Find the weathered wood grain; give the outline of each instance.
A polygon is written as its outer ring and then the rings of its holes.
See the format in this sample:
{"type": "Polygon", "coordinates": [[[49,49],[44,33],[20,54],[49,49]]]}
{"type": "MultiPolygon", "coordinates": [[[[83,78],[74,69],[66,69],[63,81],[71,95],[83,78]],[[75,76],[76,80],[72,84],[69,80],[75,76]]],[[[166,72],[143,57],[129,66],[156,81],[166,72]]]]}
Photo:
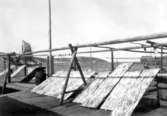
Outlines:
{"type": "Polygon", "coordinates": [[[87,99],[84,98],[90,98],[95,91],[97,89],[104,79],[97,79],[93,81],[88,88],[87,88],[80,94],[75,98],[73,102],[80,103],[84,103],[87,99]]]}
{"type": "MultiPolygon", "coordinates": [[[[147,70],[143,70],[139,77],[133,80],[134,79],[129,80],[129,82],[127,81],[125,86],[126,90],[126,91],[118,94],[123,97],[118,98],[120,97],[116,98],[121,100],[118,101],[120,102],[113,104],[115,105],[111,107],[113,112],[112,111],[112,116],[130,116],[137,105],[144,94],[146,90],[147,89],[154,78],[159,71],[159,69],[145,69],[147,70]]],[[[111,109],[106,107],[111,105],[107,103],[107,101],[105,101],[106,103],[103,104],[102,108],[109,109],[111,109]],[[107,104],[109,105],[104,105],[107,104]]],[[[113,94],[111,94],[112,96],[113,96],[113,94]]],[[[110,103],[112,102],[111,100],[110,103]]],[[[115,95],[114,93],[114,97],[115,95]]],[[[111,99],[111,96],[110,97],[111,99]]]]}
{"type": "Polygon", "coordinates": [[[104,80],[104,79],[108,77],[109,73],[110,72],[100,72],[94,77],[96,78],[86,89],[73,100],[73,102],[80,103],[84,103],[84,100],[87,100],[84,98],[92,95],[92,94],[99,86],[104,80]]]}
{"type": "MultiPolygon", "coordinates": [[[[52,96],[56,97],[60,99],[62,94],[63,89],[65,82],[66,78],[58,77],[49,77],[48,79],[33,89],[32,92],[39,93],[37,94],[42,94],[50,96],[52,96]]],[[[79,87],[83,85],[83,82],[81,78],[74,78],[74,77],[77,77],[73,75],[76,75],[74,73],[70,78],[68,83],[67,90],[65,91],[70,91],[78,89],[79,87]],[[73,76],[74,76],[73,78],[72,76],[73,76]]],[[[66,93],[64,98],[67,99],[72,93],[73,92],[67,94],[66,93]]],[[[90,77],[92,73],[90,73],[89,77],[90,77]]]]}
{"type": "Polygon", "coordinates": [[[131,63],[125,63],[121,64],[110,74],[108,78],[105,79],[102,83],[94,81],[97,83],[95,83],[96,87],[95,85],[96,88],[91,90],[91,89],[87,91],[91,94],[88,94],[86,97],[86,93],[83,97],[84,99],[82,103],[81,101],[81,104],[82,106],[95,108],[98,107],[98,106],[103,100],[112,90],[114,87],[119,81],[124,74],[130,67],[133,64],[131,63]],[[98,85],[99,83],[99,87],[98,85]]]}
{"type": "Polygon", "coordinates": [[[135,84],[136,78],[138,78],[141,72],[142,71],[137,71],[131,72],[127,71],[124,75],[123,77],[117,85],[110,94],[105,101],[101,108],[101,109],[110,110],[114,110],[115,106],[121,101],[128,90],[129,89],[131,89],[128,87],[133,87],[134,82],[135,84]]]}

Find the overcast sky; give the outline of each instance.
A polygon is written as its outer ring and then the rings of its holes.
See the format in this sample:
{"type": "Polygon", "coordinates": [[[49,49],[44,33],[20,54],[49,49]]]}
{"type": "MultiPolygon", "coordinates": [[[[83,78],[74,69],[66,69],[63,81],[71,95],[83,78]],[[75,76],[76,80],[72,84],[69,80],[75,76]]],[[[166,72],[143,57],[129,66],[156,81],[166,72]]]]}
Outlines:
{"type": "MultiPolygon", "coordinates": [[[[137,35],[144,35],[152,33],[167,32],[167,0],[52,0],[52,28],[53,48],[63,46],[67,46],[68,43],[79,44],[93,42],[98,42],[106,40],[110,40],[121,37],[125,37],[137,35]]],[[[8,52],[15,51],[21,51],[21,41],[23,40],[27,41],[32,44],[33,50],[37,50],[48,49],[48,0],[0,0],[0,51],[4,51],[8,52]]]]}

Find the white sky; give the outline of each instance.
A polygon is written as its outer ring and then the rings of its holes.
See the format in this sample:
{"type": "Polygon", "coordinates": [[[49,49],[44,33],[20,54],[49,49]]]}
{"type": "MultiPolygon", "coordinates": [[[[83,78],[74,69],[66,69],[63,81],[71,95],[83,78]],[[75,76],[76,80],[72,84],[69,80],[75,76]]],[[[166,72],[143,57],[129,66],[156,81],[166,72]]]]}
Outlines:
{"type": "MultiPolygon", "coordinates": [[[[94,42],[98,42],[108,40],[110,40],[121,37],[122,38],[130,36],[140,35],[144,35],[152,33],[167,32],[167,0],[52,0],[52,30],[53,48],[61,47],[62,46],[66,46],[70,43],[76,44],[80,44],[94,42]]],[[[8,52],[15,51],[21,51],[21,41],[24,40],[32,44],[33,50],[37,50],[48,49],[48,0],[0,0],[0,51],[4,51],[8,52]]]]}

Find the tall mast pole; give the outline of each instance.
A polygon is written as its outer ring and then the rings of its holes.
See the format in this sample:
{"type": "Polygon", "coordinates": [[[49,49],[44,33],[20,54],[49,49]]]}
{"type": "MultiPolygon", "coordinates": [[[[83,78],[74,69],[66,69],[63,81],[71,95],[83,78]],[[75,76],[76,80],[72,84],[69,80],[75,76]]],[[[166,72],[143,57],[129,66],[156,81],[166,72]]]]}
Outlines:
{"type": "Polygon", "coordinates": [[[53,72],[52,66],[53,68],[52,63],[52,50],[51,52],[52,46],[52,25],[51,12],[51,0],[48,0],[49,10],[48,8],[49,12],[49,51],[50,49],[49,56],[49,74],[50,76],[53,72]]]}

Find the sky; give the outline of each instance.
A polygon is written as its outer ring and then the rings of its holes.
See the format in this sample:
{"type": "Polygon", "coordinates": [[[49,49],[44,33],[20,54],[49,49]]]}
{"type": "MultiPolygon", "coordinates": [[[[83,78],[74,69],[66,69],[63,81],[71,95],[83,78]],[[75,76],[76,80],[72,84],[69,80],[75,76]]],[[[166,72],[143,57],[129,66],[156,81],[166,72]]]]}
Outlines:
{"type": "MultiPolygon", "coordinates": [[[[74,44],[74,45],[94,42],[98,42],[111,40],[116,38],[120,38],[131,37],[139,35],[145,35],[155,33],[167,32],[167,0],[51,0],[52,6],[52,47],[55,48],[59,47],[66,46],[70,43],[74,44]]],[[[19,52],[21,51],[21,43],[23,39],[31,44],[34,51],[41,50],[49,48],[48,35],[48,0],[0,0],[0,51],[10,52],[14,51],[19,52]]]]}

